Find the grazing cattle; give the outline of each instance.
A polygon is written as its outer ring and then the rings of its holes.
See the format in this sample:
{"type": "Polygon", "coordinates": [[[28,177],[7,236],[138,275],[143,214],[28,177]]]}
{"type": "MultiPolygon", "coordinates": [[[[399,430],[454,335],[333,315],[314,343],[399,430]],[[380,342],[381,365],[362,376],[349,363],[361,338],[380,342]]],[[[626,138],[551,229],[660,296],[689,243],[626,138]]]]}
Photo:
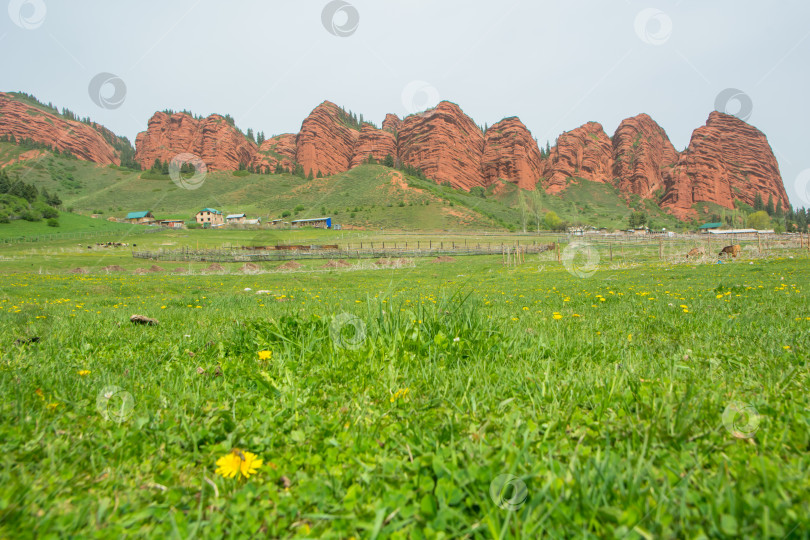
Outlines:
{"type": "Polygon", "coordinates": [[[703,248],[693,248],[686,256],[686,258],[701,256],[705,254],[705,252],[703,248]]]}
{"type": "Polygon", "coordinates": [[[723,256],[724,254],[731,255],[735,259],[741,251],[741,245],[733,245],[731,246],[725,246],[722,250],[717,256],[723,256]]]}

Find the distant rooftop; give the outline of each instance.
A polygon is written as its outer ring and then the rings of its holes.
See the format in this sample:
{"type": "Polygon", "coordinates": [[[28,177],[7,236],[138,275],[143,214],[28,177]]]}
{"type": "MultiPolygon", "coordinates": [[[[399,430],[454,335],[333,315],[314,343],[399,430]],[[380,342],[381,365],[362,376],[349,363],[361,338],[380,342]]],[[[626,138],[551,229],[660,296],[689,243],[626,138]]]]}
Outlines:
{"type": "Polygon", "coordinates": [[[151,212],[152,211],[138,211],[136,212],[132,212],[128,213],[126,219],[139,219],[147,217],[151,212]]]}
{"type": "Polygon", "coordinates": [[[205,208],[200,211],[201,212],[209,212],[215,214],[221,215],[222,213],[222,212],[215,209],[209,208],[205,208]]]}
{"type": "Polygon", "coordinates": [[[719,222],[715,222],[717,223],[704,223],[706,224],[700,226],[699,229],[714,229],[722,227],[723,224],[719,222]]]}

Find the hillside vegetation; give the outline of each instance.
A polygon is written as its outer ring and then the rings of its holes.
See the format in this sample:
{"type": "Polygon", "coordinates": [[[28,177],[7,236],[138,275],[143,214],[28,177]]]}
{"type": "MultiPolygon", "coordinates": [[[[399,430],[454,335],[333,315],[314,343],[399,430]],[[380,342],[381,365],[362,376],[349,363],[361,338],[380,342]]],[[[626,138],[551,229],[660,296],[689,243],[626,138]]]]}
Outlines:
{"type": "MultiPolygon", "coordinates": [[[[168,175],[113,166],[102,166],[39,150],[36,157],[26,159],[24,147],[0,142],[0,162],[9,164],[5,169],[11,177],[23,177],[27,183],[59,196],[64,210],[81,214],[123,217],[130,211],[152,210],[158,218],[190,219],[201,207],[213,207],[228,212],[244,212],[254,217],[296,219],[329,215],[342,225],[361,228],[442,229],[464,228],[533,231],[550,228],[543,217],[550,211],[560,217],[559,227],[575,224],[624,229],[632,209],[613,186],[575,179],[563,196],[549,195],[541,191],[526,191],[503,181],[468,193],[380,165],[364,165],[327,178],[305,178],[289,173],[266,175],[243,171],[209,172],[200,188],[191,190],[178,187],[168,175]]],[[[640,205],[648,214],[650,223],[674,229],[685,226],[653,205],[640,205]]]]}

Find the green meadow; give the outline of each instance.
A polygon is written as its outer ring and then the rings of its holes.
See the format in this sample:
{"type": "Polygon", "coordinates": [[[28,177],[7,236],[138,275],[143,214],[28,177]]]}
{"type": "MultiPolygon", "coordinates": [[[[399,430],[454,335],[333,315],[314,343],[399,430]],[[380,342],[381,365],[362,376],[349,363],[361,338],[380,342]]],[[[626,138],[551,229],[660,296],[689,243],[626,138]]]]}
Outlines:
{"type": "MultiPolygon", "coordinates": [[[[659,259],[656,247],[611,258],[603,246],[598,261],[569,260],[566,267],[551,253],[527,256],[524,265],[505,267],[500,256],[458,257],[448,263],[414,258],[393,265],[367,260],[334,269],[322,261],[303,261],[297,270],[263,262],[256,273],[245,273],[238,262],[206,273],[207,263],[157,263],[158,271],[135,275],[153,262],[132,259],[129,250],[79,247],[72,239],[0,247],[0,460],[0,538],[123,537],[432,538],[804,538],[808,533],[810,427],[807,361],[810,348],[810,269],[807,251],[786,249],[761,257],[749,245],[736,260],[685,262],[682,256],[659,259]],[[234,479],[223,476],[223,462],[261,459],[234,479]],[[135,313],[157,320],[157,326],[130,323],[135,313]]],[[[178,231],[124,236],[142,248],[209,247],[254,240],[252,231],[228,238],[220,231],[178,231]]],[[[364,232],[262,232],[273,240],[302,243],[380,241],[364,232]]]]}

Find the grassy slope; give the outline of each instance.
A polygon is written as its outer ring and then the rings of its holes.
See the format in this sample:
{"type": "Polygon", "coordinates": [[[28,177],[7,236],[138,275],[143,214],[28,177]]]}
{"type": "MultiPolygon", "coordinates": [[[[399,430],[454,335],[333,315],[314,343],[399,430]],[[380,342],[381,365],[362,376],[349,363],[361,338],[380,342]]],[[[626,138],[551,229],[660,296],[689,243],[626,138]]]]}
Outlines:
{"type": "MultiPolygon", "coordinates": [[[[315,217],[324,213],[334,216],[336,222],[357,227],[419,229],[495,228],[536,229],[536,217],[552,209],[565,221],[622,229],[631,210],[613,186],[581,180],[572,182],[564,193],[558,196],[520,190],[508,183],[490,188],[486,199],[408,176],[405,183],[392,180],[392,171],[381,166],[362,166],[329,178],[308,181],[288,174],[235,176],[232,172],[210,172],[200,188],[193,190],[180,189],[167,177],[153,179],[141,173],[53,156],[49,153],[39,160],[11,165],[7,170],[38,186],[59,193],[66,206],[82,213],[102,212],[104,216],[115,215],[121,217],[129,211],[151,209],[158,217],[189,219],[199,208],[210,206],[229,212],[245,212],[253,216],[276,217],[301,205],[306,207],[294,217],[315,217]]],[[[674,229],[681,225],[652,204],[647,204],[648,213],[656,224],[674,229]]],[[[0,147],[0,162],[10,160],[23,150],[4,142],[0,147]]]]}

